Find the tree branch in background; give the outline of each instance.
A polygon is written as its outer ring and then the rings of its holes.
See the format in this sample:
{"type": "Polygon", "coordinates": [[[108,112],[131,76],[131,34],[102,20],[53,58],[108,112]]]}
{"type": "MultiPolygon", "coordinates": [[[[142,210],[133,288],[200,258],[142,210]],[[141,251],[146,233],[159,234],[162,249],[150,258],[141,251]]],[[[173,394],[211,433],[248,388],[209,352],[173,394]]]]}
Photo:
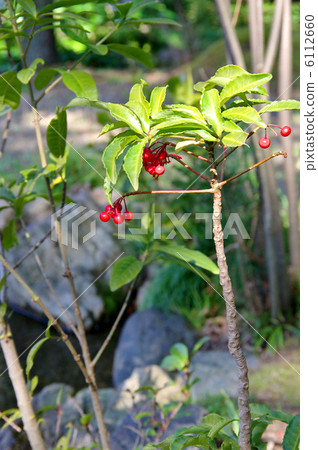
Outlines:
{"type": "Polygon", "coordinates": [[[7,118],[2,140],[0,151],[0,158],[3,156],[9,133],[9,130],[12,117],[12,113],[11,109],[10,109],[7,114],[7,118]]]}
{"type": "Polygon", "coordinates": [[[283,6],[284,0],[275,0],[275,9],[270,34],[267,45],[265,55],[264,67],[263,68],[264,72],[272,72],[273,67],[277,53],[278,46],[281,29],[281,25],[283,6]]]}
{"type": "Polygon", "coordinates": [[[234,28],[231,22],[230,12],[226,1],[222,0],[215,0],[215,2],[218,13],[223,31],[226,44],[231,56],[232,62],[244,68],[246,67],[243,54],[242,49],[239,42],[234,28]]]}

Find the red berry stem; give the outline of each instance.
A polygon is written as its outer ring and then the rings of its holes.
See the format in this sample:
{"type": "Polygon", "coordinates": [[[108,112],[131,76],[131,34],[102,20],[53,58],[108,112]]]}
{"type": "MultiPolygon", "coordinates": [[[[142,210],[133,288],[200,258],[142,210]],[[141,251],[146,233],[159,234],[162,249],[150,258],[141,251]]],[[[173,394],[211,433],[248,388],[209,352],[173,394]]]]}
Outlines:
{"type": "Polygon", "coordinates": [[[273,158],[281,155],[285,157],[283,158],[287,158],[287,153],[285,152],[280,151],[275,153],[274,153],[261,161],[253,165],[247,169],[232,177],[220,183],[218,183],[217,187],[221,187],[229,182],[230,182],[244,174],[263,164],[273,158]]]}
{"type": "Polygon", "coordinates": [[[185,152],[188,154],[197,158],[201,160],[209,163],[208,159],[201,156],[197,155],[194,153],[188,150],[184,149],[181,150],[185,152]]]}
{"type": "Polygon", "coordinates": [[[197,175],[199,177],[210,183],[210,180],[206,177],[202,175],[193,169],[188,165],[181,160],[179,159],[178,155],[170,154],[168,154],[170,158],[171,158],[177,161],[181,164],[186,168],[197,175]]]}

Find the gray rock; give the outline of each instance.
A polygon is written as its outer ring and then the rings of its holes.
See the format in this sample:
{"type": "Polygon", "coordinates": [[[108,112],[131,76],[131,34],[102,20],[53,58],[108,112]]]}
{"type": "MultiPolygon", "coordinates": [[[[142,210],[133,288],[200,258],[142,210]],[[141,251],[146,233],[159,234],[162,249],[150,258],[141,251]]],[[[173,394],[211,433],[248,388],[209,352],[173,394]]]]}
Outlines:
{"type": "MultiPolygon", "coordinates": [[[[98,220],[98,212],[99,208],[86,191],[81,190],[71,197],[77,202],[73,209],[68,209],[63,216],[62,221],[63,240],[66,246],[71,269],[73,274],[80,307],[86,329],[91,328],[104,312],[104,304],[101,298],[97,295],[96,288],[93,282],[114,260],[120,252],[118,243],[113,236],[115,229],[111,226],[106,226],[98,220]],[[84,221],[77,226],[74,221],[79,219],[84,221]],[[75,217],[70,218],[75,209],[77,213],[75,217]],[[93,215],[89,217],[84,216],[88,212],[93,215]],[[81,211],[79,207],[87,208],[81,211]]],[[[54,287],[56,293],[62,305],[62,310],[59,306],[44,280],[33,256],[29,257],[19,268],[20,275],[27,280],[32,288],[52,314],[56,317],[60,316],[63,310],[68,308],[67,313],[74,322],[74,312],[71,306],[73,299],[71,295],[68,282],[64,276],[64,269],[57,244],[50,235],[39,248],[37,252],[42,262],[46,275],[54,287]]],[[[31,301],[30,296],[11,275],[8,279],[8,296],[9,302],[14,309],[25,311],[43,317],[42,311],[35,303],[31,301]]],[[[33,244],[39,241],[51,228],[51,215],[45,218],[29,224],[28,229],[33,244]]],[[[24,237],[24,233],[19,233],[19,245],[14,248],[9,255],[10,262],[14,264],[31,248],[30,242],[24,237]]],[[[65,327],[69,328],[68,321],[64,313],[60,320],[65,327]]],[[[107,280],[110,272],[106,272],[102,279],[107,280]]]]}
{"type": "Polygon", "coordinates": [[[12,432],[12,428],[8,427],[0,431],[0,449],[3,450],[13,450],[14,447],[16,442],[12,432]]]}
{"type": "MultiPolygon", "coordinates": [[[[234,397],[237,395],[238,384],[237,375],[237,370],[235,362],[228,351],[210,351],[208,352],[198,352],[194,357],[190,366],[190,370],[193,371],[192,379],[197,378],[201,380],[193,386],[191,390],[191,397],[194,402],[203,401],[207,399],[207,397],[220,394],[220,390],[224,390],[229,396],[234,397]]],[[[250,368],[257,368],[259,364],[258,358],[251,354],[247,354],[247,363],[250,368]]]]}
{"type": "MultiPolygon", "coordinates": [[[[152,405],[149,403],[145,405],[134,414],[127,415],[123,423],[110,435],[110,444],[111,450],[131,450],[137,448],[138,445],[144,445],[150,441],[150,438],[146,435],[145,431],[148,426],[146,423],[146,419],[142,419],[138,424],[134,419],[137,413],[146,412],[152,412],[152,405]]],[[[186,405],[179,413],[176,418],[171,421],[162,437],[163,440],[170,435],[173,434],[182,427],[188,427],[200,423],[203,416],[208,413],[205,409],[198,405],[186,405]]],[[[190,449],[194,447],[187,447],[190,449]]]]}
{"type": "Polygon", "coordinates": [[[151,308],[144,311],[134,313],[126,322],[121,333],[118,345],[115,352],[113,367],[113,381],[115,386],[118,387],[130,376],[134,368],[141,367],[153,364],[160,364],[163,358],[168,354],[172,345],[178,342],[184,342],[188,347],[192,348],[194,341],[194,335],[186,326],[182,318],[176,315],[166,315],[157,308],[151,308]]]}

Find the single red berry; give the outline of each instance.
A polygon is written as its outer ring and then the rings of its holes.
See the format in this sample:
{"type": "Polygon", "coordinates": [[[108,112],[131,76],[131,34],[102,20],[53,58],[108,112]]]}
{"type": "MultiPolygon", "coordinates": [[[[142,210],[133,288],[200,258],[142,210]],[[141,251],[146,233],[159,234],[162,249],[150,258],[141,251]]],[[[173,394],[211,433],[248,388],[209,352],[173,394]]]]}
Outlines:
{"type": "Polygon", "coordinates": [[[259,146],[262,148],[268,148],[271,144],[271,140],[269,138],[265,137],[259,139],[259,146]]]}
{"type": "Polygon", "coordinates": [[[155,169],[155,173],[158,175],[162,175],[165,171],[165,169],[163,165],[157,165],[155,169]]]}
{"type": "Polygon", "coordinates": [[[284,126],[281,130],[281,134],[284,138],[285,137],[289,136],[291,132],[291,128],[288,126],[284,126]]]}
{"type": "Polygon", "coordinates": [[[111,205],[108,204],[105,208],[106,213],[110,213],[111,208],[112,209],[111,205]]]}
{"type": "Polygon", "coordinates": [[[131,211],[127,211],[123,213],[123,217],[125,221],[129,221],[133,219],[133,213],[131,211]]]}
{"type": "Polygon", "coordinates": [[[116,210],[113,208],[111,208],[109,212],[110,217],[113,218],[114,218],[114,217],[116,214],[116,210]]]}
{"type": "Polygon", "coordinates": [[[147,171],[152,175],[154,175],[156,170],[157,169],[153,166],[150,166],[147,171]]]}
{"type": "Polygon", "coordinates": [[[123,215],[119,214],[116,214],[113,218],[114,223],[119,224],[121,224],[124,220],[123,215]]]}
{"type": "Polygon", "coordinates": [[[108,222],[110,219],[110,215],[105,211],[104,211],[100,213],[100,220],[104,222],[108,222]]]}

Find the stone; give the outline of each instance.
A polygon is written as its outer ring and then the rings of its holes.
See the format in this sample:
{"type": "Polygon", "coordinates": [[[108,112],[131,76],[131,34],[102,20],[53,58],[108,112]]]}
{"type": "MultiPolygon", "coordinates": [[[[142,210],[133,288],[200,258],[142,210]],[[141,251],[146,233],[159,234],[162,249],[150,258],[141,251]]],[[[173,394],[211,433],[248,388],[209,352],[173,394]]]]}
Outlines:
{"type": "MultiPolygon", "coordinates": [[[[150,439],[145,432],[148,427],[147,421],[148,417],[141,419],[138,424],[134,419],[138,413],[147,412],[152,412],[152,406],[149,402],[133,414],[128,414],[121,425],[110,435],[110,444],[111,450],[130,450],[135,449],[139,445],[143,446],[150,441],[150,439]]],[[[171,421],[161,439],[163,440],[170,435],[173,434],[182,427],[188,427],[200,423],[203,417],[207,412],[204,408],[198,405],[186,405],[179,413],[179,418],[178,416],[171,421]]],[[[189,450],[195,447],[187,447],[189,450]]]]}
{"type": "MultiPolygon", "coordinates": [[[[78,301],[82,314],[85,327],[88,331],[97,322],[104,312],[104,303],[98,294],[94,282],[104,271],[103,280],[109,280],[109,273],[108,268],[120,253],[118,242],[113,236],[114,230],[112,226],[106,226],[100,222],[98,217],[100,208],[85,190],[81,189],[71,197],[76,203],[71,209],[67,209],[62,219],[61,225],[64,243],[65,243],[78,297],[78,301]],[[75,210],[75,217],[71,216],[75,210]]],[[[74,322],[75,320],[74,310],[72,306],[73,301],[68,282],[64,275],[65,271],[57,243],[53,239],[55,235],[50,235],[36,251],[40,258],[47,276],[53,286],[57,296],[61,302],[62,308],[60,308],[42,276],[33,255],[29,256],[25,262],[19,267],[18,272],[30,285],[54,317],[59,317],[62,324],[66,329],[70,329],[66,315],[62,313],[67,309],[67,313],[74,322]]],[[[49,215],[43,219],[30,223],[27,228],[32,240],[32,245],[25,237],[23,232],[19,232],[19,245],[13,248],[7,257],[13,265],[37,242],[51,229],[51,216],[49,215]]],[[[24,311],[32,315],[36,318],[45,318],[39,306],[30,300],[30,296],[11,275],[8,279],[8,298],[10,306],[18,312],[24,311]]]]}
{"type": "Polygon", "coordinates": [[[141,367],[154,364],[159,365],[164,357],[168,354],[172,345],[178,342],[182,342],[192,349],[194,342],[194,334],[189,330],[181,317],[173,314],[168,316],[156,308],[150,308],[144,311],[137,312],[130,316],[123,327],[115,353],[113,367],[113,382],[115,387],[119,387],[131,374],[134,368],[141,367]]]}
{"type": "MultiPolygon", "coordinates": [[[[237,397],[238,382],[237,377],[237,368],[234,360],[228,351],[215,351],[199,352],[194,356],[190,366],[190,370],[193,371],[192,379],[198,378],[201,380],[193,386],[191,390],[191,395],[192,401],[196,402],[205,401],[209,397],[220,394],[223,389],[229,397],[237,397]]],[[[246,355],[248,367],[251,369],[257,368],[259,364],[259,359],[251,353],[246,355]]]]}

